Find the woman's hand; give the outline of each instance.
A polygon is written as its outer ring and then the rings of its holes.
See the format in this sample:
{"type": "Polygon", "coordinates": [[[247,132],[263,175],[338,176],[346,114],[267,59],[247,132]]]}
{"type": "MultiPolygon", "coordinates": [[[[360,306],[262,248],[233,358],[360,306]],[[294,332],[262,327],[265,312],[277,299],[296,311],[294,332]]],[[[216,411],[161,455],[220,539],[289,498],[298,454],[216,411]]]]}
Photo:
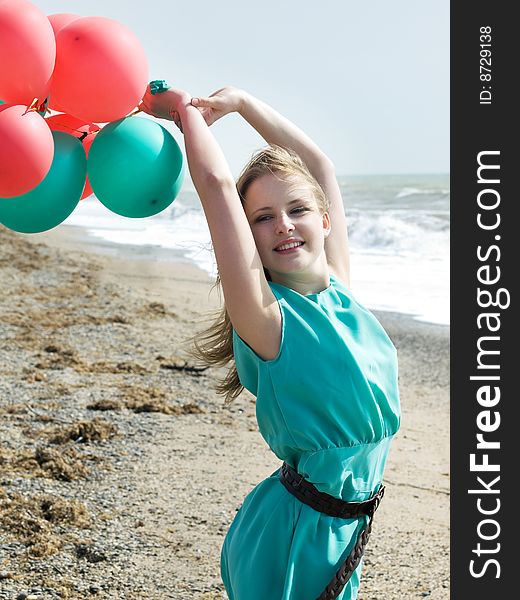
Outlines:
{"type": "Polygon", "coordinates": [[[190,105],[191,97],[187,92],[171,88],[155,94],[151,93],[149,85],[139,107],[142,111],[155,117],[169,120],[173,120],[182,132],[182,125],[180,115],[184,107],[190,105]]]}
{"type": "Polygon", "coordinates": [[[208,97],[204,98],[197,97],[191,99],[191,104],[199,109],[203,116],[208,126],[212,125],[216,121],[227,114],[233,112],[238,112],[242,105],[244,98],[244,92],[237,88],[227,86],[216,91],[208,97]]]}

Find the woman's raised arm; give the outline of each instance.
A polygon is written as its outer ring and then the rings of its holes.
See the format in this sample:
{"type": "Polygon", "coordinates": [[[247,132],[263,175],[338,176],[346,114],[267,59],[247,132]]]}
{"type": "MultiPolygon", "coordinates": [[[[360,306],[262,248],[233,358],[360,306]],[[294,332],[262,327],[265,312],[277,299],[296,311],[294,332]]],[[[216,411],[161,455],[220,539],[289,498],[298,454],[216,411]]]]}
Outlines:
{"type": "Polygon", "coordinates": [[[281,318],[276,299],[267,282],[249,223],[242,207],[230,169],[221,149],[208,127],[200,111],[191,104],[191,97],[186,92],[170,89],[154,95],[147,90],[140,109],[154,116],[173,120],[181,127],[184,134],[189,171],[203,207],[210,231],[228,313],[235,330],[262,358],[273,359],[278,352],[281,336],[281,318]]]}
{"type": "Polygon", "coordinates": [[[263,138],[266,142],[288,148],[296,152],[323,189],[330,203],[330,213],[332,229],[325,242],[327,260],[332,272],[350,286],[350,264],[347,225],[341,193],[336,177],[333,163],[309,137],[298,127],[270,106],[242,90],[232,87],[224,87],[206,98],[192,98],[192,104],[200,109],[208,125],[230,112],[238,112],[263,138]]]}

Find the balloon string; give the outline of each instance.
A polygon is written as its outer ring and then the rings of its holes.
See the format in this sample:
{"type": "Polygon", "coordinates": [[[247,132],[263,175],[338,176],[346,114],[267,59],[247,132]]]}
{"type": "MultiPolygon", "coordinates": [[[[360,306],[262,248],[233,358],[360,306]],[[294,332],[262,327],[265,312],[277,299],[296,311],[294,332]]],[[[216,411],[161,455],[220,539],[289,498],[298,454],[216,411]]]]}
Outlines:
{"type": "Polygon", "coordinates": [[[45,104],[46,100],[42,102],[40,102],[38,98],[34,98],[30,105],[29,105],[24,113],[24,115],[28,113],[29,111],[33,111],[41,113],[42,111],[45,115],[45,113],[49,112],[49,110],[45,104]]]}
{"type": "Polygon", "coordinates": [[[79,134],[79,138],[82,142],[88,135],[92,135],[98,132],[98,130],[92,131],[83,131],[79,129],[69,126],[67,125],[61,124],[58,126],[62,129],[69,130],[67,131],[79,134]]]}
{"type": "Polygon", "coordinates": [[[30,105],[29,105],[24,113],[24,115],[28,113],[30,111],[36,111],[38,110],[39,102],[38,98],[34,98],[30,105]]]}

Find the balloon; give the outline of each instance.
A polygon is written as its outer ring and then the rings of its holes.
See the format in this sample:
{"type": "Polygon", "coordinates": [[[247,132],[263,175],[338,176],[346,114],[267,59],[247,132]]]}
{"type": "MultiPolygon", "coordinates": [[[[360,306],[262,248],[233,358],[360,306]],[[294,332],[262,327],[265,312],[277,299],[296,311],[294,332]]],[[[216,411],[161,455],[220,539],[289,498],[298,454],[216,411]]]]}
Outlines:
{"type": "Polygon", "coordinates": [[[78,118],[68,114],[57,114],[46,118],[46,121],[50,128],[55,131],[62,131],[82,140],[92,135],[100,130],[100,126],[96,124],[78,118]]]}
{"type": "Polygon", "coordinates": [[[28,111],[26,106],[5,104],[0,107],[0,197],[12,197],[26,193],[38,185],[48,173],[52,163],[54,151],[54,144],[52,134],[45,120],[34,111],[28,111]]]}
{"type": "Polygon", "coordinates": [[[173,183],[172,190],[173,198],[175,199],[178,195],[182,187],[183,181],[184,183],[185,169],[185,165],[184,161],[183,161],[180,169],[174,184],[173,183]]]}
{"type": "Polygon", "coordinates": [[[79,15],[68,13],[57,13],[48,16],[48,19],[52,27],[55,36],[57,36],[58,32],[64,27],[74,20],[82,17],[79,15]]]}
{"type": "Polygon", "coordinates": [[[173,136],[163,127],[150,119],[135,117],[129,117],[109,124],[97,134],[91,148],[87,164],[88,175],[95,195],[108,209],[123,216],[138,218],[150,216],[159,213],[172,203],[179,192],[183,178],[183,155],[173,136]]]}
{"type": "MultiPolygon", "coordinates": [[[[61,29],[73,21],[77,19],[81,18],[81,16],[76,14],[68,13],[58,13],[47,16],[52,27],[55,38],[61,29]]],[[[52,105],[52,109],[56,111],[62,112],[66,112],[53,98],[52,105]]]]}
{"type": "Polygon", "coordinates": [[[86,158],[80,142],[72,136],[63,132],[53,131],[52,135],[55,146],[54,160],[47,176],[37,187],[26,194],[13,198],[0,198],[0,222],[14,231],[25,233],[36,233],[45,231],[53,228],[62,222],[71,214],[78,203],[84,186],[86,169],[86,158]]]}
{"type": "Polygon", "coordinates": [[[136,36],[128,29],[117,21],[102,17],[82,17],[71,22],[60,30],[56,38],[57,51],[56,62],[50,89],[50,108],[56,108],[89,122],[111,122],[126,116],[138,105],[146,90],[148,79],[148,67],[144,50],[136,36]]]}
{"type": "MultiPolygon", "coordinates": [[[[55,37],[57,36],[60,30],[71,22],[82,17],[79,15],[68,13],[58,13],[47,16],[52,27],[55,37]]],[[[61,112],[67,112],[54,101],[52,106],[53,110],[61,112]]]]}
{"type": "MultiPolygon", "coordinates": [[[[52,131],[62,131],[74,136],[80,140],[87,157],[96,133],[100,130],[100,126],[96,124],[90,123],[67,114],[58,114],[47,118],[46,120],[52,131]]],[[[85,188],[81,197],[82,199],[92,194],[92,189],[87,176],[85,184],[85,188]]]]}
{"type": "Polygon", "coordinates": [[[34,5],[26,0],[0,0],[0,55],[2,59],[2,64],[0,70],[0,95],[7,103],[30,105],[35,97],[42,101],[48,96],[49,83],[53,72],[56,55],[56,45],[53,31],[49,21],[43,12],[34,5]]]}

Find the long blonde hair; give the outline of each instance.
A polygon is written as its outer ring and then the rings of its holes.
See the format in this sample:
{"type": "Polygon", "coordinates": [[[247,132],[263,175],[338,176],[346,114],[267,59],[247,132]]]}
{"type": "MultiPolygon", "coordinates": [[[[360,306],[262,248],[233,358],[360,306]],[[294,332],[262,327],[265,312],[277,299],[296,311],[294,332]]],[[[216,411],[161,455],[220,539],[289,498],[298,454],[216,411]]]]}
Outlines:
{"type": "MultiPolygon", "coordinates": [[[[229,403],[238,397],[244,388],[239,379],[233,355],[233,328],[224,303],[223,308],[217,311],[214,319],[211,325],[191,339],[194,344],[190,351],[191,355],[206,365],[223,367],[231,363],[226,376],[218,380],[215,389],[217,393],[225,396],[225,402],[229,403]]],[[[284,177],[298,177],[308,184],[314,196],[319,209],[323,213],[329,211],[329,204],[324,192],[316,180],[311,174],[299,156],[291,150],[272,144],[255,153],[243,169],[236,183],[237,190],[243,206],[245,197],[250,186],[255,180],[267,174],[272,174],[284,177]]],[[[218,274],[214,286],[221,292],[221,281],[218,274]]],[[[270,280],[269,272],[264,268],[265,277],[270,280]]]]}

